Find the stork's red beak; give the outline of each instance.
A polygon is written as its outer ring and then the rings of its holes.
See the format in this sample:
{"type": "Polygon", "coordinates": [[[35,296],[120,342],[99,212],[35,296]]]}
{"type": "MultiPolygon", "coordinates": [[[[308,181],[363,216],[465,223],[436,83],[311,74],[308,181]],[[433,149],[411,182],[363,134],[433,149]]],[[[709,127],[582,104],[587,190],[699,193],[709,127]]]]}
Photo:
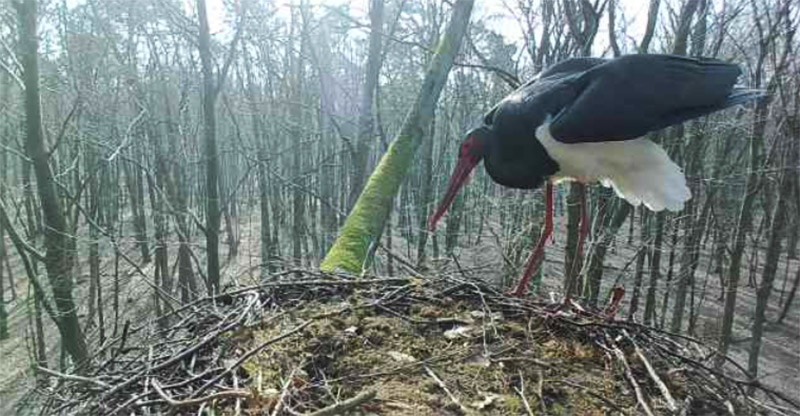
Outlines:
{"type": "Polygon", "coordinates": [[[441,217],[446,213],[459,191],[470,179],[470,174],[482,158],[470,155],[466,155],[460,157],[453,173],[450,178],[447,191],[440,205],[433,215],[429,218],[428,229],[431,231],[435,230],[436,225],[441,217]]]}

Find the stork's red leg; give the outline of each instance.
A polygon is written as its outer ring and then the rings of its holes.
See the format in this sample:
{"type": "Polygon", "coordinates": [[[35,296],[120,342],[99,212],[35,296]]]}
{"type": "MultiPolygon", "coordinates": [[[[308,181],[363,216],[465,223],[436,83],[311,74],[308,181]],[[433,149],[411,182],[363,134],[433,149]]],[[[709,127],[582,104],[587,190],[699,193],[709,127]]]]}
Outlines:
{"type": "MultiPolygon", "coordinates": [[[[589,232],[590,219],[588,213],[585,187],[581,187],[579,194],[580,212],[579,227],[579,235],[577,244],[574,264],[579,264],[581,259],[583,259],[583,251],[586,238],[589,232]]],[[[571,308],[578,313],[585,313],[584,309],[577,303],[572,300],[572,288],[565,288],[566,295],[562,302],[555,307],[550,313],[555,314],[565,309],[571,308]]],[[[574,281],[569,283],[574,286],[574,281]]]]}
{"type": "Polygon", "coordinates": [[[551,182],[547,181],[545,189],[546,205],[545,220],[545,224],[538,242],[535,248],[528,259],[522,276],[516,288],[512,293],[514,296],[521,297],[526,294],[530,278],[540,268],[544,253],[544,246],[551,235],[553,230],[553,186],[551,182]]]}

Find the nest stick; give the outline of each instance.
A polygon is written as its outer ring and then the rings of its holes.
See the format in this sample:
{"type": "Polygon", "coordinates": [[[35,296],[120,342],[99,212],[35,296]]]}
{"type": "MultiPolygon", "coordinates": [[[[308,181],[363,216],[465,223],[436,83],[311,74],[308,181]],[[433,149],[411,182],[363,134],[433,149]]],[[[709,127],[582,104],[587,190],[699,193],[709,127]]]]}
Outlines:
{"type": "Polygon", "coordinates": [[[658,375],[655,370],[638,345],[628,333],[625,329],[623,332],[632,344],[635,352],[640,361],[643,363],[648,373],[657,386],[665,400],[670,411],[674,413],[678,411],[678,406],[676,401],[668,388],[661,378],[658,375]]]}
{"type": "Polygon", "coordinates": [[[37,370],[51,376],[59,378],[66,380],[73,381],[80,383],[93,384],[101,388],[106,389],[110,388],[110,385],[97,379],[88,377],[78,376],[79,375],[66,374],[40,366],[38,366],[37,370]]]}
{"type": "Polygon", "coordinates": [[[434,379],[443,391],[448,395],[452,402],[456,404],[464,413],[469,413],[469,410],[464,407],[460,402],[457,397],[454,396],[449,390],[443,381],[426,365],[424,368],[426,372],[430,377],[434,379]]]}
{"type": "Polygon", "coordinates": [[[520,381],[520,387],[518,388],[516,387],[514,388],[520,397],[527,412],[529,416],[535,416],[526,397],[524,393],[524,378],[521,371],[519,371],[520,381]]]}
{"type": "Polygon", "coordinates": [[[282,387],[282,391],[273,411],[270,416],[277,416],[282,408],[283,407],[283,403],[288,393],[295,374],[299,366],[293,369],[287,378],[285,382],[282,387]]]}
{"type": "Polygon", "coordinates": [[[631,369],[627,361],[623,352],[618,347],[614,346],[613,351],[617,358],[622,364],[624,369],[624,373],[627,379],[633,388],[638,402],[642,407],[645,413],[649,416],[654,416],[650,408],[638,383],[635,379],[631,369]]]}
{"type": "Polygon", "coordinates": [[[373,399],[377,393],[375,390],[366,390],[353,397],[318,410],[304,415],[305,416],[331,416],[345,413],[352,410],[373,399]]]}

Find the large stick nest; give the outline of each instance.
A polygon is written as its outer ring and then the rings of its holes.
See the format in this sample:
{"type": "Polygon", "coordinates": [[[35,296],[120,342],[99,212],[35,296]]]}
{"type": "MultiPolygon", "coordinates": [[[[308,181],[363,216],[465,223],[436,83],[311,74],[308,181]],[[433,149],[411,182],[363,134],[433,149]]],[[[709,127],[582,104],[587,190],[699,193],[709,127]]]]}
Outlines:
{"type": "Polygon", "coordinates": [[[357,278],[296,271],[277,276],[275,281],[254,287],[235,288],[219,296],[201,299],[141,327],[126,326],[124,333],[101,348],[90,371],[80,375],[68,375],[46,370],[52,382],[36,391],[45,404],[43,414],[74,415],[188,414],[277,415],[388,414],[392,415],[453,414],[487,415],[564,414],[599,415],[608,414],[689,415],[796,414],[797,403],[748,380],[743,370],[728,359],[723,372],[713,369],[714,354],[697,340],[632,323],[609,319],[599,311],[570,308],[554,312],[552,304],[509,297],[486,284],[451,277],[429,278],[357,278]]]}

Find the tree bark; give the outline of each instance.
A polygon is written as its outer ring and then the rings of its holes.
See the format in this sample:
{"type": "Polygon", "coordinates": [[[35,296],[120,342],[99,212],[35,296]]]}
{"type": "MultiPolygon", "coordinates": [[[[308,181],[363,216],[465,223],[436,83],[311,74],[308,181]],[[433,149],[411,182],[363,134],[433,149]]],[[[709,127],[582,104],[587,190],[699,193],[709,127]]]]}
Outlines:
{"type": "Polygon", "coordinates": [[[219,191],[219,159],[217,147],[215,102],[218,91],[214,80],[212,56],[211,55],[209,26],[205,0],[196,0],[199,23],[199,31],[198,48],[201,62],[203,78],[203,127],[205,166],[206,204],[206,225],[205,229],[207,256],[207,287],[209,296],[220,291],[219,232],[221,217],[219,191]]]}
{"type": "Polygon", "coordinates": [[[650,44],[654,35],[659,12],[660,0],[650,0],[648,12],[648,17],[645,32],[639,47],[639,53],[645,54],[648,53],[650,44]]]}
{"type": "Polygon", "coordinates": [[[650,325],[655,322],[656,302],[656,291],[658,283],[661,277],[661,258],[663,243],[663,234],[665,218],[665,214],[663,211],[655,214],[656,220],[653,245],[650,252],[650,279],[646,297],[644,315],[644,325],[650,325]]]}
{"type": "MultiPolygon", "coordinates": [[[[618,231],[633,210],[633,206],[626,201],[620,199],[616,199],[617,208],[612,212],[606,212],[604,219],[603,229],[599,240],[595,246],[590,257],[586,285],[588,289],[588,297],[590,305],[596,305],[598,301],[604,269],[604,261],[609,247],[613,241],[618,231]]],[[[612,202],[610,194],[605,204],[612,202]]],[[[614,192],[609,189],[608,192],[614,192]]]]}
{"type": "MultiPolygon", "coordinates": [[[[715,361],[715,366],[719,368],[723,365],[724,361],[723,357],[727,354],[731,342],[741,270],[741,264],[746,242],[746,238],[752,228],[753,212],[753,205],[761,187],[762,149],[768,114],[769,97],[758,102],[754,115],[753,129],[749,139],[749,147],[750,155],[748,163],[748,174],[745,186],[745,194],[739,210],[730,260],[722,326],[718,342],[719,357],[715,361]]],[[[769,33],[764,33],[761,21],[761,16],[755,15],[754,22],[757,27],[760,39],[758,64],[755,69],[755,86],[759,88],[763,74],[763,65],[768,53],[770,44],[774,45],[775,39],[773,31],[777,29],[777,25],[784,19],[789,19],[788,2],[779,6],[776,17],[772,18],[775,22],[769,33]]],[[[794,31],[789,31],[779,58],[766,89],[767,95],[773,94],[778,86],[781,73],[785,71],[789,52],[792,46],[794,31]]]]}
{"type": "Polygon", "coordinates": [[[367,170],[367,162],[371,140],[374,136],[373,109],[374,98],[380,72],[382,57],[381,53],[384,0],[370,0],[370,27],[369,54],[367,58],[366,72],[363,84],[357,126],[356,148],[353,157],[351,175],[351,187],[347,212],[351,210],[362,190],[367,170]]]}
{"type": "Polygon", "coordinates": [[[80,372],[88,364],[89,352],[84,335],[77,318],[77,309],[72,296],[73,284],[71,274],[75,243],[73,237],[68,234],[68,228],[56,189],[55,180],[48,161],[49,155],[44,143],[39,88],[37,16],[38,9],[37,0],[27,0],[16,3],[19,19],[20,59],[24,72],[25,95],[26,133],[25,148],[34,168],[44,224],[44,242],[46,250],[45,265],[57,311],[54,320],[61,336],[62,343],[80,372]]]}
{"type": "MultiPolygon", "coordinates": [[[[5,278],[3,270],[3,266],[7,261],[7,252],[5,242],[5,228],[4,221],[0,220],[0,341],[9,338],[8,329],[8,316],[6,308],[4,282],[5,278]]],[[[8,160],[8,152],[5,148],[8,142],[9,132],[7,120],[6,122],[1,140],[4,149],[0,151],[0,183],[7,184],[8,160]]],[[[6,114],[9,99],[10,81],[7,74],[3,74],[0,78],[0,114],[6,114]]],[[[6,190],[6,186],[0,186],[0,201],[5,201],[6,190]]],[[[12,277],[9,272],[9,286],[13,287],[14,282],[12,277]]]]}
{"type": "MultiPolygon", "coordinates": [[[[782,241],[787,220],[786,216],[788,209],[788,200],[791,190],[791,183],[788,177],[788,171],[784,171],[781,177],[777,203],[775,207],[770,230],[765,262],[761,281],[756,292],[756,306],[753,325],[751,331],[752,337],[748,360],[748,368],[749,376],[756,380],[758,373],[758,363],[766,321],[766,313],[770,296],[777,271],[782,249],[782,241]]],[[[751,394],[754,387],[751,387],[751,394]]]]}

